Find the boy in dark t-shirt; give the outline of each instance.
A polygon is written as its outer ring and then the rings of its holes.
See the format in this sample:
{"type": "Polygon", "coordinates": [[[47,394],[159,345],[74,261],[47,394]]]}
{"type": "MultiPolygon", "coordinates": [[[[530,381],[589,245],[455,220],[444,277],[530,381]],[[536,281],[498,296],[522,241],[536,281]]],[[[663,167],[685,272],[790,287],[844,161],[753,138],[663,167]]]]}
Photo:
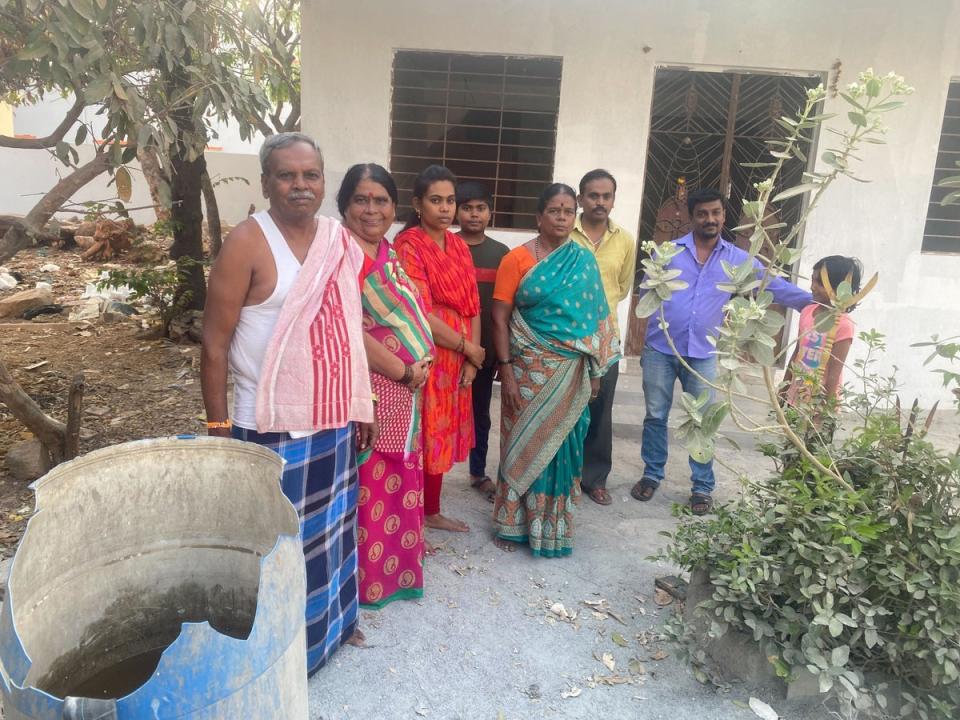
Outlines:
{"type": "Polygon", "coordinates": [[[469,462],[471,486],[484,493],[489,501],[493,501],[495,493],[495,484],[485,473],[489,431],[491,424],[489,409],[496,366],[496,352],[493,346],[491,312],[492,298],[496,275],[500,262],[509,250],[507,246],[487,236],[485,232],[491,220],[493,203],[491,194],[485,186],[476,182],[463,182],[456,187],[457,217],[460,228],[458,233],[469,247],[475,268],[481,306],[481,342],[486,351],[486,357],[472,384],[472,393],[475,434],[475,447],[470,451],[469,462]]]}

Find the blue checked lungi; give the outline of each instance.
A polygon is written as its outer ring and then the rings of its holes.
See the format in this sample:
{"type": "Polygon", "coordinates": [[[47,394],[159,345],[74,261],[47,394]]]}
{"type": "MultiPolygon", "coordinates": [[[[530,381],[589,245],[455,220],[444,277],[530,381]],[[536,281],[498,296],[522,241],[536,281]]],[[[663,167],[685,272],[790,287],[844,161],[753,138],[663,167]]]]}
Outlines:
{"type": "Polygon", "coordinates": [[[343,428],[319,432],[301,439],[293,439],[285,432],[262,433],[234,426],[232,433],[235,438],[264,446],[278,453],[285,461],[281,479],[282,491],[299,513],[307,580],[306,625],[308,677],[319,670],[356,629],[359,605],[357,573],[358,565],[356,541],[358,482],[355,435],[352,423],[343,428]]]}

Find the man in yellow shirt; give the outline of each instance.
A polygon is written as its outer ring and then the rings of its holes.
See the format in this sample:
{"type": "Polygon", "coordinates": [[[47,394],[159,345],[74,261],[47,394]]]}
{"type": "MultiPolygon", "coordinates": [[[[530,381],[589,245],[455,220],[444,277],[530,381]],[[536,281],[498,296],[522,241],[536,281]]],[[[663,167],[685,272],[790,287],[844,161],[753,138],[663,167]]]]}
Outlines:
{"type": "MultiPolygon", "coordinates": [[[[582,246],[593,253],[599,267],[612,322],[619,336],[617,320],[617,306],[632,293],[636,255],[636,244],[631,234],[613,222],[609,216],[615,201],[616,179],[605,169],[595,169],[585,174],[580,181],[578,203],[582,211],[576,221],[571,237],[582,246]]],[[[591,422],[585,441],[582,480],[583,491],[598,504],[609,505],[613,501],[605,486],[612,467],[612,408],[618,376],[618,364],[614,364],[603,377],[598,395],[590,404],[591,422]]]]}

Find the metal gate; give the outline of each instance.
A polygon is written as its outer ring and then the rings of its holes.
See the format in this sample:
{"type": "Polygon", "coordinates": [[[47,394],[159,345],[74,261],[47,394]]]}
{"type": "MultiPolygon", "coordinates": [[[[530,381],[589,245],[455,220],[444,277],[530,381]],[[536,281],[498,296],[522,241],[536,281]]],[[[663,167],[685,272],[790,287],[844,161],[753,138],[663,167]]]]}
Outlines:
{"type": "MultiPolygon", "coordinates": [[[[747,238],[735,236],[730,229],[745,223],[741,216],[743,202],[754,197],[753,184],[764,178],[764,168],[748,168],[742,164],[769,160],[765,140],[783,137],[784,131],[775,121],[783,115],[791,116],[804,105],[807,90],[823,80],[820,75],[792,76],[736,72],[715,72],[662,68],[657,70],[651,114],[642,208],[638,241],[653,240],[658,243],[681,237],[690,230],[686,201],[687,192],[702,188],[718,188],[727,200],[725,237],[745,247],[747,238]]],[[[635,317],[632,310],[637,300],[636,288],[631,303],[626,344],[626,354],[639,354],[643,346],[646,322],[635,317]]],[[[782,204],[780,214],[767,222],[796,223],[802,207],[802,197],[796,197],[782,204]]],[[[798,183],[807,167],[799,162],[787,164],[780,176],[779,186],[788,187],[798,183]]],[[[637,284],[643,279],[638,261],[637,284]]]]}

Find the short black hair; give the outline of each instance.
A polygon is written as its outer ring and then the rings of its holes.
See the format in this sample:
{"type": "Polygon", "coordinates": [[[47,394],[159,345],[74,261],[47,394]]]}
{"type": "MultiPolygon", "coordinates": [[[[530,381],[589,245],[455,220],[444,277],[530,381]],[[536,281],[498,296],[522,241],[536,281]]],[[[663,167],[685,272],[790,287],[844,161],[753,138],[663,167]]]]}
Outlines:
{"type": "Polygon", "coordinates": [[[344,216],[359,183],[365,178],[382,185],[393,201],[395,206],[398,202],[398,192],[396,184],[389,172],[382,166],[375,163],[363,163],[353,165],[346,173],[337,194],[336,201],[339,212],[344,216]]]}
{"type": "Polygon", "coordinates": [[[723,195],[717,189],[711,188],[702,188],[690,193],[687,198],[687,206],[689,214],[692,216],[697,205],[713,202],[719,200],[722,204],[724,200],[723,195]]]}
{"type": "Polygon", "coordinates": [[[490,191],[484,184],[474,181],[467,181],[459,184],[456,188],[456,200],[458,209],[463,203],[479,200],[485,201],[491,209],[493,208],[493,197],[490,191]]]}
{"type": "Polygon", "coordinates": [[[537,212],[542,215],[546,208],[547,203],[554,197],[558,195],[565,194],[571,197],[576,204],[577,195],[573,188],[563,183],[553,183],[545,188],[538,199],[537,212]]]}
{"type": "MultiPolygon", "coordinates": [[[[839,285],[846,280],[847,275],[850,275],[851,291],[855,294],[860,291],[861,281],[863,269],[860,260],[854,257],[834,255],[824,257],[817,261],[813,268],[813,275],[819,280],[821,268],[826,268],[828,279],[835,292],[839,285]]],[[[852,310],[855,305],[847,309],[852,310]]]]}
{"type": "Polygon", "coordinates": [[[584,194],[586,186],[589,182],[600,179],[605,179],[611,181],[613,184],[615,193],[617,189],[617,184],[613,175],[609,171],[599,168],[587,172],[581,179],[579,185],[580,195],[584,194]]]}

